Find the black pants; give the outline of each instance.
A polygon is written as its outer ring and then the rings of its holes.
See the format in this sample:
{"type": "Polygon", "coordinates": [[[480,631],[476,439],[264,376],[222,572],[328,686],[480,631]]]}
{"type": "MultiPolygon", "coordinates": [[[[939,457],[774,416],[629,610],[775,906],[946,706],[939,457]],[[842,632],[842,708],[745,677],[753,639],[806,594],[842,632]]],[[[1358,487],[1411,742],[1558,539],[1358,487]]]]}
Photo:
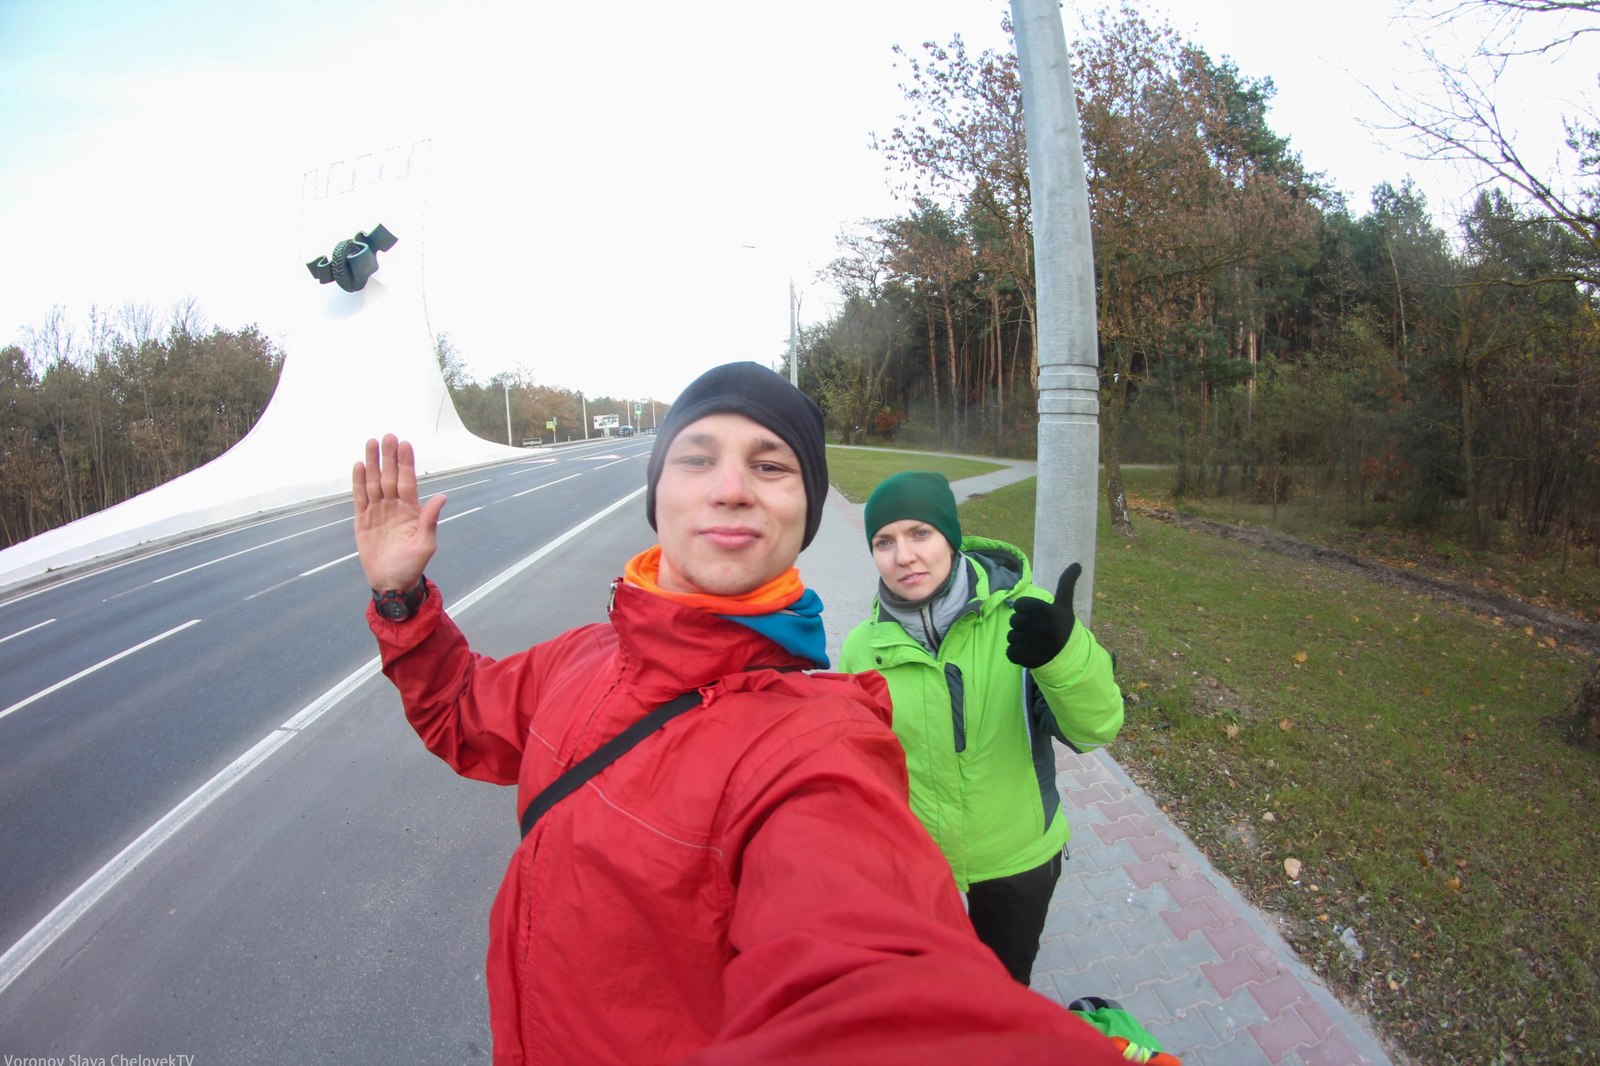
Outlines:
{"type": "Polygon", "coordinates": [[[1046,919],[1048,905],[1061,872],[1063,858],[1058,853],[1048,862],[1033,869],[1005,877],[970,884],[967,896],[969,917],[980,940],[994,951],[1015,980],[1028,986],[1046,919]]]}

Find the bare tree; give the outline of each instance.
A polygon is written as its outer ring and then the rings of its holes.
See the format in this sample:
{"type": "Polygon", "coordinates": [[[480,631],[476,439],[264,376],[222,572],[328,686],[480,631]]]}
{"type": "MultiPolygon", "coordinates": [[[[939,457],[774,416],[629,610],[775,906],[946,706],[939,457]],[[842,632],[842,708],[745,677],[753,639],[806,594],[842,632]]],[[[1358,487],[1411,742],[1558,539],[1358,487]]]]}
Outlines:
{"type": "MultiPolygon", "coordinates": [[[[1513,64],[1561,62],[1589,34],[1600,32],[1600,0],[1409,0],[1406,10],[1419,28],[1414,47],[1438,78],[1438,93],[1422,96],[1395,88],[1389,93],[1372,92],[1393,120],[1388,127],[1409,134],[1413,158],[1463,163],[1481,176],[1480,187],[1499,181],[1510,187],[1522,202],[1565,226],[1581,243],[1581,250],[1550,278],[1600,286],[1600,117],[1591,98],[1574,102],[1574,113],[1563,116],[1567,150],[1553,165],[1531,161],[1521,135],[1500,106],[1500,91],[1513,64]],[[1476,40],[1481,42],[1462,55],[1448,55],[1432,40],[1476,40]]],[[[1583,72],[1593,77],[1592,65],[1583,72]]]]}

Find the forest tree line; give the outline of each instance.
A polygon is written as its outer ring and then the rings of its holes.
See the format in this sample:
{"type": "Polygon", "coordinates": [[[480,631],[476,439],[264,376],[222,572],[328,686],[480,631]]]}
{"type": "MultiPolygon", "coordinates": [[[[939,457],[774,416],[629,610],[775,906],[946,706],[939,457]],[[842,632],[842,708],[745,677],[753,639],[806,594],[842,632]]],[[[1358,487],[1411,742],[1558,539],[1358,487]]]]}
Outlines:
{"type": "Polygon", "coordinates": [[[86,331],[74,327],[64,310],[57,308],[19,344],[0,347],[0,545],[7,546],[130,498],[211,460],[237,442],[259,419],[275,389],[283,356],[254,326],[232,331],[206,327],[192,301],[175,307],[164,326],[147,306],[129,306],[113,316],[91,310],[86,331]]]}
{"type": "Polygon", "coordinates": [[[618,398],[606,395],[589,396],[562,386],[539,384],[527,368],[495,374],[485,382],[477,382],[466,368],[460,353],[448,333],[442,332],[435,337],[435,353],[452,400],[466,428],[484,439],[516,445],[536,439],[548,444],[601,436],[602,432],[593,428],[596,416],[616,416],[618,427],[630,425],[644,432],[654,427],[670,406],[648,398],[618,398]]]}
{"type": "MultiPolygon", "coordinates": [[[[1356,215],[1266,122],[1273,89],[1127,7],[1101,14],[1071,55],[1086,162],[1096,281],[1103,446],[1114,523],[1129,526],[1119,487],[1123,460],[1175,463],[1178,492],[1249,492],[1275,501],[1302,489],[1342,494],[1353,513],[1374,501],[1392,501],[1401,517],[1423,522],[1457,511],[1478,547],[1501,522],[1536,540],[1553,536],[1600,544],[1600,219],[1600,133],[1568,123],[1587,185],[1569,196],[1506,162],[1511,148],[1486,143],[1498,130],[1471,129],[1471,100],[1454,126],[1436,114],[1401,112],[1490,175],[1453,233],[1444,230],[1409,180],[1376,188],[1371,211],[1356,215]]],[[[1035,283],[1020,78],[1015,54],[970,54],[960,39],[902,54],[908,115],[876,144],[899,176],[907,212],[848,232],[828,273],[842,297],[838,315],[805,331],[800,357],[801,385],[819,398],[843,441],[871,439],[1014,456],[1034,455],[1036,426],[1035,283]]]]}

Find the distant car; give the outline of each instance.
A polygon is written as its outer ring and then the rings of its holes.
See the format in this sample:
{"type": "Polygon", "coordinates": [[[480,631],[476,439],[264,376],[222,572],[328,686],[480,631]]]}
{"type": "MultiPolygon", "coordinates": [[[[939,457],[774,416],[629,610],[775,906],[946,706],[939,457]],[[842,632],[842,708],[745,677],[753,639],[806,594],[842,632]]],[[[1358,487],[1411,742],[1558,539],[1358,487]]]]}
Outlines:
{"type": "Polygon", "coordinates": [[[635,429],[630,425],[626,425],[619,428],[619,437],[630,437],[634,435],[635,429]]]}

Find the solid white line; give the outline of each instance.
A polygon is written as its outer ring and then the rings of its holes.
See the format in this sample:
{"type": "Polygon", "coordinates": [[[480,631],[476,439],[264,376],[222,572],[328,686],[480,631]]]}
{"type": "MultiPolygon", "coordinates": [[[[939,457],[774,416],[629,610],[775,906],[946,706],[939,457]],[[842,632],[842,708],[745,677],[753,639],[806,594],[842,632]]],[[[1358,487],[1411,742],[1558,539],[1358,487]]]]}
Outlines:
{"type": "MultiPolygon", "coordinates": [[[[140,863],[281,746],[379,672],[382,658],[376,656],[285,722],[171,810],[73,892],[0,957],[0,995],[5,991],[31,964],[140,863]]],[[[643,486],[600,511],[510,567],[449,607],[456,617],[562,545],[644,493],[643,486]]]]}
{"type": "Polygon", "coordinates": [[[575,474],[532,488],[516,493],[504,499],[510,499],[520,497],[563,482],[567,480],[571,480],[582,475],[575,474]]]}
{"type": "Polygon", "coordinates": [[[521,464],[525,468],[516,470],[510,471],[508,476],[516,476],[522,474],[539,470],[545,465],[555,464],[557,460],[553,458],[533,460],[525,464],[521,464]]]}
{"type": "Polygon", "coordinates": [[[594,468],[596,471],[605,469],[613,465],[617,465],[622,462],[626,462],[635,456],[630,456],[617,459],[612,462],[606,463],[602,466],[594,468]]]}
{"type": "Polygon", "coordinates": [[[453,609],[458,612],[462,612],[555,550],[620,508],[634,500],[646,490],[640,487],[546,544],[538,550],[516,563],[462,599],[453,609]]]}
{"type": "Polygon", "coordinates": [[[156,636],[85,669],[31,696],[0,711],[1,719],[95,672],[168,637],[199,623],[200,619],[193,619],[156,636]]]}
{"type": "Polygon", "coordinates": [[[207,561],[153,580],[150,584],[158,584],[243,555],[313,532],[333,526],[353,521],[353,518],[346,518],[313,527],[219,557],[207,561]]]}
{"type": "Polygon", "coordinates": [[[441,525],[484,509],[480,506],[439,519],[436,525],[441,525]]]}
{"type": "Polygon", "coordinates": [[[0,644],[21,636],[55,622],[58,619],[52,618],[4,637],[0,637],[0,644]]]}
{"type": "Polygon", "coordinates": [[[37,958],[140,863],[308,723],[380,671],[380,659],[375,657],[244,753],[160,819],[87,880],[0,957],[0,994],[37,958]]]}

